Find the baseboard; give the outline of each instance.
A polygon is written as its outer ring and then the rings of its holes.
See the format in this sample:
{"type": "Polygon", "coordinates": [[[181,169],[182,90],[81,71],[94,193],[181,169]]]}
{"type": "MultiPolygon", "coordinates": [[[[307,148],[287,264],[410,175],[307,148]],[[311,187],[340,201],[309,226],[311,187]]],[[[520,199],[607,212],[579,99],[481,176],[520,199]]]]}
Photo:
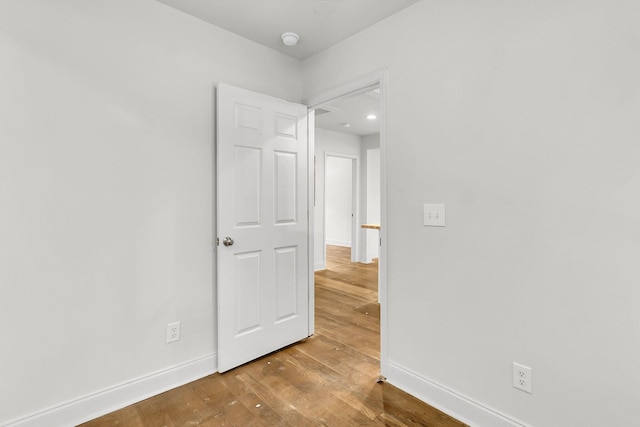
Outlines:
{"type": "Polygon", "coordinates": [[[207,356],[159,371],[53,407],[36,413],[0,424],[0,427],[39,427],[43,426],[58,427],[66,427],[79,424],[101,416],[169,390],[217,372],[217,354],[212,354],[207,356]]]}
{"type": "Polygon", "coordinates": [[[414,396],[447,414],[473,427],[527,427],[527,425],[507,417],[462,395],[433,382],[389,361],[387,369],[387,382],[414,396]]]}
{"type": "Polygon", "coordinates": [[[322,263],[316,263],[314,266],[314,271],[318,271],[326,269],[326,266],[324,262],[320,262],[322,263]]]}
{"type": "Polygon", "coordinates": [[[350,247],[352,246],[350,241],[330,240],[327,239],[325,243],[328,245],[338,246],[345,247],[350,247]]]}

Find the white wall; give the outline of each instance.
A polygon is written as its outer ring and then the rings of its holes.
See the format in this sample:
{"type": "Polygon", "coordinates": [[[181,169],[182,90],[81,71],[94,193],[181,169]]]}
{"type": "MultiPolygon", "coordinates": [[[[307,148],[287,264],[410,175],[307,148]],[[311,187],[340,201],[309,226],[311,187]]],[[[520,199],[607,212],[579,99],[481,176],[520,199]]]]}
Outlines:
{"type": "MultiPolygon", "coordinates": [[[[368,149],[367,154],[367,224],[380,224],[380,148],[375,149],[368,149]]],[[[379,230],[367,229],[367,261],[371,260],[378,257],[378,244],[379,230]]]]}
{"type": "Polygon", "coordinates": [[[55,0],[3,0],[0,6],[0,324],[4,325],[0,356],[0,424],[156,372],[203,358],[213,360],[216,353],[214,240],[213,87],[221,81],[293,100],[301,99],[301,78],[299,62],[150,0],[55,0]],[[182,320],[182,341],[168,345],[164,343],[167,323],[182,320]]]}
{"type": "Polygon", "coordinates": [[[324,214],[325,176],[324,178],[325,164],[325,153],[342,154],[355,157],[359,164],[360,156],[360,137],[344,133],[317,128],[315,129],[315,166],[316,170],[315,177],[316,180],[315,185],[316,190],[315,199],[314,221],[315,225],[314,240],[314,264],[316,270],[325,269],[326,263],[324,249],[324,225],[325,221],[324,214]]]}
{"type": "Polygon", "coordinates": [[[640,25],[640,2],[617,0],[573,0],[528,2],[451,0],[438,1],[424,0],[304,62],[307,98],[381,68],[388,68],[388,307],[388,323],[390,379],[408,389],[410,377],[417,381],[411,386],[429,400],[437,395],[433,383],[526,425],[552,427],[637,424],[640,372],[632,368],[640,358],[640,262],[640,192],[640,143],[640,25]],[[447,228],[429,228],[422,226],[422,203],[446,202],[447,228]],[[521,392],[511,387],[511,363],[515,361],[533,367],[533,395],[521,392]]]}
{"type": "MultiPolygon", "coordinates": [[[[361,214],[364,223],[375,223],[379,224],[381,220],[380,215],[380,138],[379,134],[374,134],[361,137],[361,152],[363,175],[363,198],[362,205],[364,208],[361,214]]],[[[362,234],[364,242],[362,247],[367,248],[362,251],[361,262],[368,263],[379,256],[379,244],[378,242],[380,231],[371,229],[364,229],[362,234]]]]}
{"type": "Polygon", "coordinates": [[[353,159],[333,155],[325,157],[325,243],[335,245],[350,247],[352,246],[352,216],[355,210],[353,184],[354,186],[354,170],[353,159]]]}

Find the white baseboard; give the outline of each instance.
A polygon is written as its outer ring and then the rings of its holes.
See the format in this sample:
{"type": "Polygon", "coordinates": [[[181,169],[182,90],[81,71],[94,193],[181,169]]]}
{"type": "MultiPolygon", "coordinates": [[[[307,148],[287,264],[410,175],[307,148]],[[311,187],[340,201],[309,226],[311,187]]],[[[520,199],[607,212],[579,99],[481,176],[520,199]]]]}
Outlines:
{"type": "Polygon", "coordinates": [[[332,240],[327,239],[325,243],[328,245],[338,246],[347,247],[352,247],[352,245],[350,241],[332,240]]]}
{"type": "Polygon", "coordinates": [[[316,263],[314,266],[314,271],[318,271],[326,269],[326,264],[323,262],[319,263],[316,263]]]}
{"type": "Polygon", "coordinates": [[[36,413],[0,424],[0,427],[39,427],[43,426],[58,427],[66,427],[79,424],[101,416],[169,390],[217,372],[217,354],[212,354],[141,377],[41,411],[36,413]]]}
{"type": "Polygon", "coordinates": [[[387,372],[387,382],[414,396],[460,421],[474,427],[527,427],[527,425],[507,417],[487,407],[477,403],[468,398],[414,373],[389,361],[387,372]]]}

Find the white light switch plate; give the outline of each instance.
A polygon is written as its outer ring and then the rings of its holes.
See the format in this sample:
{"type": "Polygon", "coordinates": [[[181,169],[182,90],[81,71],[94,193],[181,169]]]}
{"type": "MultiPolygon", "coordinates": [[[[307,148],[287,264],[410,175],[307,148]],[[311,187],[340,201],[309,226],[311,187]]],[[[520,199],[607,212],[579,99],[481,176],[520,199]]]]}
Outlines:
{"type": "Polygon", "coordinates": [[[432,226],[445,227],[445,204],[424,204],[424,226],[432,226]]]}

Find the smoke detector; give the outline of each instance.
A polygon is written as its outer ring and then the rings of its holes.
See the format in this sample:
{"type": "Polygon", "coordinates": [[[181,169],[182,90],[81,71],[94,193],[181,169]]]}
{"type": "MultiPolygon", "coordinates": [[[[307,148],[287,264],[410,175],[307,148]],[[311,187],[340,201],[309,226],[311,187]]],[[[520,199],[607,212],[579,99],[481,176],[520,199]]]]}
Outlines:
{"type": "Polygon", "coordinates": [[[281,35],[281,37],[284,44],[284,45],[289,46],[295,46],[298,42],[300,38],[301,37],[297,34],[293,32],[286,32],[281,35]]]}

